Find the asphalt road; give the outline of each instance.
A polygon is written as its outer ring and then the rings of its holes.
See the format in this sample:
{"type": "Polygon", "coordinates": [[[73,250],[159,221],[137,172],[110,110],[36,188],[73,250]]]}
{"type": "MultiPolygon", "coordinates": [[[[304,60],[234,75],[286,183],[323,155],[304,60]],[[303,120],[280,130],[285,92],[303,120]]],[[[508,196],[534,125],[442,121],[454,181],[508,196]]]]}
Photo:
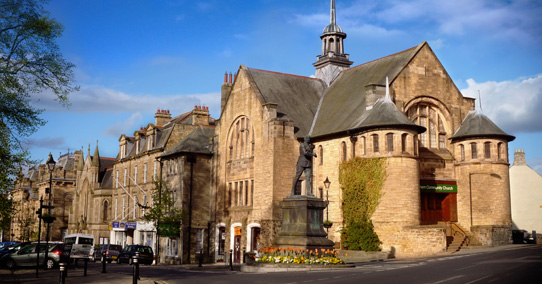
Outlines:
{"type": "MultiPolygon", "coordinates": [[[[250,273],[239,272],[237,266],[234,271],[230,271],[228,266],[206,265],[200,269],[194,266],[141,266],[141,283],[155,283],[164,284],[187,283],[193,284],[204,283],[309,283],[313,284],[336,283],[468,283],[542,283],[542,245],[512,245],[478,251],[468,251],[455,255],[442,255],[435,257],[415,259],[390,260],[377,262],[356,263],[356,267],[339,270],[288,272],[250,273]]],[[[83,276],[83,268],[71,269],[65,283],[132,283],[132,266],[125,264],[107,264],[107,273],[101,273],[101,264],[97,262],[88,264],[87,276],[83,276]]],[[[40,277],[35,279],[35,270],[31,269],[18,270],[13,274],[4,269],[0,271],[0,283],[59,283],[58,271],[46,271],[40,270],[40,277]]]]}

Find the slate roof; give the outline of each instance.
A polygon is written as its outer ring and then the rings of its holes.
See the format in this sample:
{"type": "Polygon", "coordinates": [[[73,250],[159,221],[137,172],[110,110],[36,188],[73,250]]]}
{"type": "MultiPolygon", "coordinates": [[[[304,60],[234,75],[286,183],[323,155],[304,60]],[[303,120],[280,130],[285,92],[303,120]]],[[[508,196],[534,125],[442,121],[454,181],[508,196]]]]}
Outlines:
{"type": "Polygon", "coordinates": [[[391,127],[401,129],[407,128],[410,129],[414,129],[421,133],[425,132],[426,128],[418,125],[409,120],[404,113],[399,110],[389,97],[385,97],[377,100],[377,101],[371,109],[364,112],[362,116],[349,128],[359,130],[374,128],[378,128],[391,127]]]}
{"type": "MultiPolygon", "coordinates": [[[[366,86],[373,85],[385,86],[386,77],[393,81],[422,47],[428,43],[422,42],[420,45],[395,54],[347,69],[341,72],[326,91],[319,110],[318,115],[315,119],[313,129],[311,136],[315,137],[344,132],[361,126],[361,121],[368,116],[366,106],[366,86]]],[[[374,115],[371,120],[375,120],[379,117],[374,115]]],[[[367,121],[367,126],[371,121],[367,121]]]]}
{"type": "Polygon", "coordinates": [[[294,129],[296,137],[303,137],[309,132],[314,116],[315,116],[320,98],[325,89],[325,85],[321,80],[314,78],[292,75],[250,68],[246,68],[251,78],[260,92],[263,103],[277,103],[277,117],[291,119],[298,129],[294,129]]]}
{"type": "Polygon", "coordinates": [[[212,149],[212,145],[211,140],[214,135],[214,127],[199,126],[191,132],[179,142],[159,156],[161,158],[169,156],[174,155],[185,153],[207,154],[209,155],[213,154],[212,149]]]}
{"type": "Polygon", "coordinates": [[[474,110],[469,112],[463,121],[461,125],[451,138],[453,142],[454,141],[461,140],[466,138],[489,137],[503,138],[509,142],[514,140],[515,137],[506,133],[502,130],[496,125],[486,116],[480,112],[474,110]]]}
{"type": "Polygon", "coordinates": [[[203,126],[199,126],[187,135],[180,141],[172,147],[159,156],[161,158],[174,155],[185,153],[190,153],[211,155],[213,154],[212,147],[211,138],[215,135],[215,131],[214,127],[203,126]]]}

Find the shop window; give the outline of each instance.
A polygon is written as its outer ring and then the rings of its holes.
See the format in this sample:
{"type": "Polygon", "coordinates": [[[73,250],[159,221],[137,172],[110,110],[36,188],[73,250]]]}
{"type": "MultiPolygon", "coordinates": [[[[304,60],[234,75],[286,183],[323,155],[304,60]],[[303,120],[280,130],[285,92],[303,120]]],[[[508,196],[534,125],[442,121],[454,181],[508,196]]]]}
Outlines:
{"type": "Polygon", "coordinates": [[[218,255],[224,255],[225,249],[225,240],[226,236],[225,227],[219,227],[218,230],[218,255]]]}
{"type": "Polygon", "coordinates": [[[250,230],[252,230],[251,250],[253,251],[257,251],[259,249],[260,245],[260,233],[261,229],[258,227],[254,227],[250,230]]]}
{"type": "Polygon", "coordinates": [[[170,257],[174,257],[178,256],[178,239],[176,238],[167,238],[166,247],[166,256],[170,257]]]}

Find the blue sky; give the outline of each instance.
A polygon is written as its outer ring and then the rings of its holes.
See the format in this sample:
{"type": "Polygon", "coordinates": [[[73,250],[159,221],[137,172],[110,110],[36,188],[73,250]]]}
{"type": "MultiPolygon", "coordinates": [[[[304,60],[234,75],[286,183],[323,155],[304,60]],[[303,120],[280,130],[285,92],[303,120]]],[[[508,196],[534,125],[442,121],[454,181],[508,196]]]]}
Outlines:
{"type": "MultiPolygon", "coordinates": [[[[156,109],[169,109],[173,116],[189,111],[196,105],[208,106],[213,117],[219,118],[220,90],[225,72],[236,72],[241,64],[255,68],[306,76],[314,75],[314,63],[321,47],[320,34],[329,21],[329,0],[184,1],[100,0],[87,1],[53,0],[46,6],[52,16],[65,25],[64,33],[58,42],[64,56],[76,65],[76,79],[81,91],[70,95],[71,107],[64,108],[54,101],[49,93],[35,94],[33,103],[36,107],[46,109],[42,117],[49,122],[26,141],[33,159],[45,161],[50,151],[56,160],[59,155],[83,147],[86,153],[89,143],[93,152],[98,139],[101,156],[115,157],[118,150],[118,139],[122,133],[131,136],[135,130],[152,122],[156,109]]],[[[423,41],[428,42],[464,96],[477,97],[481,93],[482,111],[506,132],[517,137],[509,145],[511,158],[515,149],[525,149],[527,164],[542,174],[542,39],[542,2],[537,0],[509,1],[492,0],[482,1],[477,0],[349,1],[336,0],[337,22],[346,34],[345,51],[354,62],[354,66],[416,46],[423,41]]]]}

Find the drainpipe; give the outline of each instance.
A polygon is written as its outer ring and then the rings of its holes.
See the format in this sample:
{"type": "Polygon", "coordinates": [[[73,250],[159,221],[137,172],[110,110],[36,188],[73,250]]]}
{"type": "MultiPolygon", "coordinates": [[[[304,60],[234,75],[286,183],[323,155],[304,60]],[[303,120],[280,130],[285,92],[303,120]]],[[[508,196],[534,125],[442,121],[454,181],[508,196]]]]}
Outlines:
{"type": "Polygon", "coordinates": [[[188,258],[187,263],[189,264],[190,262],[191,248],[191,243],[192,221],[192,203],[193,185],[193,181],[194,163],[196,162],[196,158],[193,154],[187,156],[187,159],[190,164],[190,180],[189,199],[189,203],[188,210],[189,208],[188,227],[188,258]]]}

